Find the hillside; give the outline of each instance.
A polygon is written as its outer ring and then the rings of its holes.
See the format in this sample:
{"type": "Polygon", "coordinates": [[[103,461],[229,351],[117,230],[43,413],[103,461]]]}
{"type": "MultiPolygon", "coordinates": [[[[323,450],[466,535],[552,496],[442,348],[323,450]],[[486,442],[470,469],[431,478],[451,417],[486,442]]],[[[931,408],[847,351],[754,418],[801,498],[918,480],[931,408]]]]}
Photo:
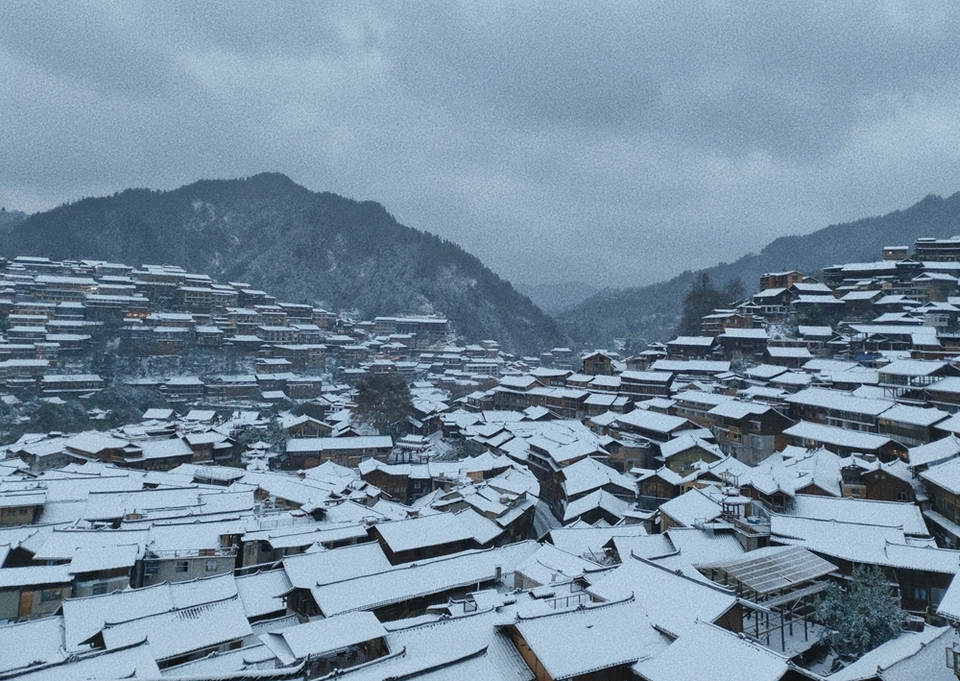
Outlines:
{"type": "Polygon", "coordinates": [[[460,334],[471,340],[497,338],[508,351],[530,353],[556,345],[562,338],[557,323],[471,255],[449,241],[401,225],[380,205],[373,202],[357,202],[329,193],[314,193],[280,174],[263,174],[240,180],[202,181],[168,192],[132,189],[107,197],[85,199],[28,217],[0,237],[0,256],[30,255],[64,259],[94,259],[137,264],[173,264],[226,281],[245,281],[289,302],[304,302],[338,310],[356,310],[362,317],[401,313],[446,315],[460,334]]]}
{"type": "MultiPolygon", "coordinates": [[[[732,263],[723,263],[705,270],[714,284],[720,288],[739,276],[748,294],[757,291],[760,274],[767,272],[796,269],[818,277],[822,268],[836,264],[879,260],[884,246],[899,245],[912,247],[916,238],[925,236],[945,238],[960,234],[960,191],[947,198],[931,195],[909,208],[878,217],[866,218],[853,222],[829,226],[807,235],[778,238],[762,249],[759,254],[749,254],[732,263]]],[[[609,346],[616,337],[646,342],[669,339],[679,320],[682,302],[698,273],[688,271],[668,281],[638,288],[604,290],[559,315],[561,325],[575,340],[588,346],[609,346]]]]}
{"type": "Polygon", "coordinates": [[[13,228],[25,220],[27,216],[25,213],[18,211],[9,211],[4,208],[0,208],[0,232],[7,231],[13,228]]]}

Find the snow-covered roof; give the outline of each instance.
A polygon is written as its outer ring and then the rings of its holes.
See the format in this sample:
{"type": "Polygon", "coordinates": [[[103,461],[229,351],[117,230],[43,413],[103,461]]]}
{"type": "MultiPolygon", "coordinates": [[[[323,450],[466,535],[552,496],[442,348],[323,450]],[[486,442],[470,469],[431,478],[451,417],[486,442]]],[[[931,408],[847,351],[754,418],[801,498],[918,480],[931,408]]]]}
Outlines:
{"type": "Polygon", "coordinates": [[[146,460],[151,459],[162,459],[180,457],[191,457],[193,452],[189,444],[179,437],[156,440],[147,440],[137,441],[136,445],[142,452],[142,458],[146,460]]]}
{"type": "Polygon", "coordinates": [[[832,328],[828,326],[806,326],[801,324],[801,325],[797,327],[797,333],[806,338],[832,338],[834,334],[832,328]]]}
{"type": "Polygon", "coordinates": [[[37,667],[17,675],[18,681],[61,681],[65,679],[120,679],[141,678],[156,679],[160,678],[160,671],[148,643],[142,642],[122,649],[88,653],[82,656],[69,656],[66,662],[45,667],[37,667]]]}
{"type": "Polygon", "coordinates": [[[769,338],[766,329],[760,328],[739,329],[737,328],[726,328],[718,338],[747,339],[766,340],[769,338]]]}
{"type": "Polygon", "coordinates": [[[715,393],[698,390],[684,390],[674,395],[673,400],[679,404],[691,404],[706,407],[712,407],[736,398],[724,393],[715,393]]]}
{"type": "Polygon", "coordinates": [[[751,386],[738,391],[738,395],[752,399],[765,400],[782,400],[788,393],[784,389],[773,387],[755,386],[751,386]]]}
{"type": "Polygon", "coordinates": [[[252,619],[280,611],[284,611],[287,607],[283,597],[292,587],[289,577],[283,569],[275,569],[255,572],[251,574],[236,576],[235,580],[238,593],[245,612],[248,619],[252,619]]]}
{"type": "Polygon", "coordinates": [[[573,497],[609,484],[615,485],[629,492],[636,489],[632,479],[590,457],[586,457],[564,468],[563,473],[564,478],[563,487],[566,497],[573,497]]]}
{"type": "Polygon", "coordinates": [[[950,417],[936,424],[934,427],[939,430],[949,433],[956,434],[960,434],[960,413],[955,413],[950,417]]]}
{"type": "Polygon", "coordinates": [[[709,562],[713,562],[734,557],[743,554],[744,550],[732,534],[708,532],[697,528],[674,527],[669,529],[664,533],[683,559],[688,563],[694,566],[709,562]]]}
{"type": "Polygon", "coordinates": [[[523,680],[532,678],[530,670],[509,638],[496,628],[505,620],[503,614],[491,609],[482,609],[478,612],[462,616],[438,619],[432,616],[384,624],[388,631],[387,644],[391,651],[403,651],[403,653],[385,656],[367,665],[352,668],[349,672],[350,681],[382,681],[386,678],[415,678],[425,681],[442,681],[446,679],[487,679],[492,672],[499,678],[523,680]]]}
{"type": "Polygon", "coordinates": [[[46,499],[46,489],[22,490],[12,490],[8,491],[0,488],[0,508],[19,508],[35,506],[42,506],[46,499]]]}
{"type": "Polygon", "coordinates": [[[689,421],[684,418],[661,413],[649,410],[639,409],[620,415],[616,418],[621,424],[659,433],[667,434],[685,426],[689,426],[689,421]]]}
{"type": "Polygon", "coordinates": [[[822,408],[849,413],[877,416],[891,408],[895,404],[888,400],[878,400],[854,397],[848,393],[820,388],[808,388],[786,398],[787,403],[822,408]]]}
{"type": "Polygon", "coordinates": [[[835,520],[839,522],[880,525],[900,528],[906,536],[928,537],[929,533],[920,509],[917,505],[910,503],[862,499],[851,497],[836,498],[818,495],[797,494],[790,515],[821,520],[835,520]]]}
{"type": "Polygon", "coordinates": [[[285,450],[289,453],[299,453],[332,450],[356,450],[390,448],[394,445],[390,436],[358,436],[356,437],[348,437],[294,438],[288,439],[285,450]]]}
{"type": "Polygon", "coordinates": [[[770,379],[770,382],[775,385],[780,385],[792,387],[796,387],[808,385],[812,382],[812,377],[808,374],[801,372],[791,370],[778,375],[770,379]]]}
{"type": "Polygon", "coordinates": [[[816,423],[802,421],[782,431],[787,435],[806,440],[844,447],[863,452],[872,452],[877,450],[891,442],[890,438],[870,433],[852,430],[816,423]]]}
{"type": "Polygon", "coordinates": [[[69,563],[62,565],[42,565],[23,567],[8,567],[0,569],[0,589],[13,588],[24,586],[57,585],[67,585],[72,583],[73,579],[69,563]]]}
{"type": "Polygon", "coordinates": [[[951,628],[926,626],[921,632],[903,631],[895,638],[886,642],[866,653],[846,667],[826,677],[824,681],[868,681],[879,678],[885,681],[893,681],[901,678],[934,680],[936,676],[926,674],[912,666],[906,677],[895,676],[895,666],[914,657],[926,649],[935,650],[936,672],[942,672],[944,679],[957,678],[943,663],[943,651],[949,648],[948,642],[951,637],[951,628]]]}
{"type": "Polygon", "coordinates": [[[551,544],[543,544],[536,552],[516,566],[515,572],[540,585],[549,585],[558,581],[562,582],[571,580],[587,573],[598,573],[609,569],[579,555],[569,553],[551,544]]]}
{"type": "Polygon", "coordinates": [[[681,525],[686,526],[692,526],[700,522],[708,522],[719,516],[722,510],[720,502],[712,496],[695,487],[680,496],[663,503],[660,508],[661,513],[667,515],[681,525]]]}
{"type": "Polygon", "coordinates": [[[932,465],[920,473],[920,477],[924,480],[953,494],[960,495],[960,458],[952,458],[942,462],[932,465]]]}
{"type": "Polygon", "coordinates": [[[908,449],[909,466],[913,467],[937,464],[953,458],[960,454],[960,440],[953,433],[944,438],[908,449]]]}
{"type": "Polygon", "coordinates": [[[795,447],[788,447],[782,452],[776,452],[761,462],[755,467],[738,472],[740,485],[750,485],[762,494],[771,495],[780,492],[792,497],[800,490],[812,485],[834,496],[840,496],[840,473],[841,459],[835,454],[823,448],[811,452],[795,447]]]}
{"type": "Polygon", "coordinates": [[[99,632],[108,621],[121,622],[178,609],[188,608],[207,602],[224,599],[236,595],[236,587],[232,573],[210,578],[170,584],[164,583],[153,586],[127,590],[104,595],[67,599],[62,602],[65,647],[70,651],[82,650],[84,642],[99,632]]]}
{"type": "Polygon", "coordinates": [[[614,570],[594,581],[588,589],[589,593],[607,601],[620,600],[634,596],[650,617],[652,624],[677,636],[684,634],[699,620],[714,622],[736,604],[736,595],[731,591],[713,586],[701,580],[680,575],[673,570],[642,559],[622,556],[623,563],[614,570]]]}
{"type": "Polygon", "coordinates": [[[614,496],[605,490],[599,489],[585,496],[567,503],[564,510],[563,522],[568,523],[575,520],[590,511],[596,509],[601,509],[615,518],[622,518],[626,512],[631,507],[631,503],[614,496]]]}
{"type": "Polygon", "coordinates": [[[779,365],[761,364],[750,368],[745,371],[746,375],[752,378],[760,380],[768,380],[778,375],[785,373],[789,368],[779,365]]]}
{"type": "Polygon", "coordinates": [[[633,667],[634,672],[644,681],[687,681],[691,679],[710,679],[714,681],[741,681],[748,669],[750,681],[778,681],[789,671],[786,658],[755,642],[705,622],[698,622],[691,630],[672,643],[666,651],[638,662],[633,667]]]}
{"type": "Polygon", "coordinates": [[[897,404],[885,411],[880,416],[881,420],[926,427],[931,426],[947,419],[950,415],[949,413],[935,408],[920,407],[909,405],[897,404]]]}
{"type": "Polygon", "coordinates": [[[697,373],[723,373],[730,370],[730,361],[692,360],[666,360],[662,359],[657,361],[650,367],[654,372],[697,373]]]}
{"type": "Polygon", "coordinates": [[[660,455],[665,460],[694,448],[699,448],[703,453],[711,454],[717,458],[722,458],[724,455],[716,445],[708,442],[695,435],[690,434],[698,431],[686,431],[660,445],[660,455]]]}
{"type": "Polygon", "coordinates": [[[364,642],[384,637],[388,632],[371,612],[355,612],[322,619],[317,619],[276,632],[263,634],[259,638],[273,652],[283,665],[291,665],[310,656],[319,656],[336,652],[364,642]]]}
{"type": "Polygon", "coordinates": [[[608,527],[596,527],[578,528],[570,526],[552,529],[549,534],[550,540],[557,547],[569,553],[580,556],[584,555],[601,556],[604,552],[603,547],[614,537],[626,536],[630,537],[647,536],[646,532],[641,524],[608,527]]]}
{"type": "Polygon", "coordinates": [[[182,609],[150,615],[115,624],[107,623],[102,630],[103,640],[107,649],[114,649],[134,644],[147,639],[152,653],[158,662],[194,651],[233,641],[239,641],[252,633],[238,596],[234,596],[222,600],[204,603],[182,609]]]}
{"type": "Polygon", "coordinates": [[[775,288],[768,288],[760,291],[752,296],[755,301],[758,299],[763,300],[764,298],[779,297],[789,289],[781,287],[777,287],[775,288]]]}
{"type": "Polygon", "coordinates": [[[614,603],[532,618],[520,618],[514,625],[551,679],[563,679],[624,665],[661,653],[666,645],[652,625],[640,603],[629,601],[614,603]]]}
{"type": "Polygon", "coordinates": [[[70,438],[66,441],[65,446],[72,450],[83,453],[91,454],[95,454],[108,449],[120,449],[130,444],[127,440],[111,437],[95,431],[88,431],[76,435],[70,438]]]}
{"type": "Polygon", "coordinates": [[[947,366],[947,362],[926,360],[902,359],[904,360],[897,360],[879,368],[880,375],[913,376],[928,376],[933,374],[947,366]]]}
{"type": "Polygon", "coordinates": [[[928,391],[948,393],[960,394],[960,377],[954,376],[947,376],[925,387],[928,391]]]}
{"type": "Polygon", "coordinates": [[[166,420],[174,417],[176,414],[172,409],[162,408],[150,408],[143,413],[142,420],[166,420]]]}
{"type": "MultiPolygon", "coordinates": [[[[909,325],[883,325],[853,324],[849,327],[855,332],[867,336],[909,336],[914,344],[928,346],[941,346],[937,336],[937,330],[933,327],[909,325]]],[[[921,360],[908,360],[912,362],[921,360]]]]}
{"type": "Polygon", "coordinates": [[[960,568],[960,552],[928,546],[917,546],[908,544],[901,530],[886,526],[845,523],[828,520],[816,520],[771,514],[772,540],[782,544],[798,545],[828,557],[852,562],[954,575],[960,568]]]}
{"type": "Polygon", "coordinates": [[[941,601],[937,608],[937,614],[950,619],[955,622],[960,622],[960,578],[955,576],[952,580],[941,601]]]}
{"type": "Polygon", "coordinates": [[[667,346],[685,346],[707,348],[711,347],[715,342],[715,338],[711,336],[679,336],[667,342],[667,346]]]}
{"type": "Polygon", "coordinates": [[[311,592],[322,613],[327,617],[356,610],[372,610],[403,601],[460,587],[494,580],[498,572],[504,574],[512,572],[516,565],[534,552],[538,546],[536,542],[526,541],[494,549],[468,551],[414,564],[404,564],[385,571],[346,579],[341,581],[313,587],[311,592]]]}
{"type": "Polygon", "coordinates": [[[127,544],[95,547],[91,546],[77,547],[70,564],[70,572],[75,575],[119,569],[132,569],[137,560],[144,556],[144,547],[139,544],[127,544]]]}
{"type": "Polygon", "coordinates": [[[805,347],[767,346],[767,352],[770,357],[785,359],[810,359],[812,355],[809,350],[805,347]]]}
{"type": "Polygon", "coordinates": [[[67,658],[67,653],[63,648],[62,617],[52,616],[29,621],[0,625],[0,650],[4,651],[0,658],[0,674],[41,664],[60,662],[67,658]]]}
{"type": "Polygon", "coordinates": [[[337,582],[369,574],[386,571],[393,569],[378,542],[369,542],[320,552],[291,555],[283,558],[283,568],[294,587],[308,589],[316,585],[337,582]]]}
{"type": "Polygon", "coordinates": [[[649,383],[661,384],[665,385],[673,379],[673,375],[669,370],[646,371],[638,371],[631,370],[620,373],[621,380],[626,382],[649,383]]]}
{"type": "Polygon", "coordinates": [[[715,416],[733,419],[742,419],[752,415],[760,415],[765,413],[772,409],[769,405],[761,403],[747,402],[739,400],[729,400],[721,403],[709,410],[708,414],[715,416]]]}

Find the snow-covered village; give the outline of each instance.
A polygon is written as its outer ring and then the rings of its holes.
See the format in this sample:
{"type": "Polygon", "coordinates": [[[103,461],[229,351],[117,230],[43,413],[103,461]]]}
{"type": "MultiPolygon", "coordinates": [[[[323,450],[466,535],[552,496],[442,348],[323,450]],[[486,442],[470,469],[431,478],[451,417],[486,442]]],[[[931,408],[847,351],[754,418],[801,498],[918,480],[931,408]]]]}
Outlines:
{"type": "Polygon", "coordinates": [[[0,3],[0,562],[0,681],[960,681],[960,3],[926,0],[880,2],[394,2],[29,0],[0,3]]]}
{"type": "Polygon", "coordinates": [[[701,316],[700,333],[638,348],[574,352],[567,347],[524,358],[503,352],[495,339],[468,345],[441,316],[363,319],[284,301],[241,282],[222,282],[175,267],[17,257],[1,263],[0,298],[3,456],[0,469],[0,678],[289,679],[636,679],[662,681],[735,677],[740,669],[757,681],[951,678],[960,658],[960,327],[960,239],[918,239],[912,248],[888,247],[874,262],[837,264],[815,279],[795,271],[766,273],[742,299],[701,316]]]}

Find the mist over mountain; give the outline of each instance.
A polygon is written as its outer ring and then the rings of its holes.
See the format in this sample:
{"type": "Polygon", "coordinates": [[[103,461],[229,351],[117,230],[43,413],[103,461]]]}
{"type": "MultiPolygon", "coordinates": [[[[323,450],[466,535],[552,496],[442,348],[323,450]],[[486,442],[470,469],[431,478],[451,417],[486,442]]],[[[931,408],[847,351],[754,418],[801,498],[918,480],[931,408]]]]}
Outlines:
{"type": "Polygon", "coordinates": [[[559,317],[561,324],[574,340],[589,346],[610,346],[615,338],[632,339],[634,347],[640,342],[663,341],[671,338],[679,320],[683,300],[699,272],[706,272],[715,286],[722,288],[734,279],[740,278],[748,295],[758,290],[760,274],[795,269],[819,278],[822,268],[837,264],[880,260],[884,246],[907,246],[912,248],[917,237],[949,238],[960,233],[960,191],[946,198],[930,195],[907,209],[895,211],[883,216],[860,219],[854,222],[832,225],[807,235],[782,237],[771,242],[757,254],[749,254],[732,263],[724,263],[696,272],[687,271],[668,281],[641,287],[622,289],[606,289],[561,313],[559,317]]]}
{"type": "Polygon", "coordinates": [[[244,281],[285,301],[309,303],[335,310],[355,310],[364,318],[388,314],[438,314],[448,317],[455,329],[469,340],[496,339],[508,350],[525,354],[547,349],[564,340],[557,323],[478,260],[453,243],[400,224],[379,203],[354,201],[331,193],[314,193],[280,174],[268,173],[237,180],[205,180],[171,191],[130,189],[105,198],[88,198],[27,217],[0,235],[0,254],[44,256],[59,259],[97,259],[133,264],[174,264],[224,281],[244,281]]]}
{"type": "Polygon", "coordinates": [[[566,281],[535,284],[517,283],[513,284],[521,293],[527,296],[546,313],[554,316],[582,302],[600,291],[600,287],[588,282],[578,281],[574,282],[566,281]]]}

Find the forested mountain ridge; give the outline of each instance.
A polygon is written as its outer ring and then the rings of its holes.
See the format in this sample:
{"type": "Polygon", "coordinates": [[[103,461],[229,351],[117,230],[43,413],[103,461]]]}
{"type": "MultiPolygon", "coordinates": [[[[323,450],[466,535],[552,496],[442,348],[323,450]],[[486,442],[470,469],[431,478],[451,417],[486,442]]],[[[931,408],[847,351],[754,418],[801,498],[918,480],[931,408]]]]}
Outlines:
{"type": "Polygon", "coordinates": [[[63,259],[93,259],[135,264],[173,264],[226,281],[244,281],[289,302],[303,302],[340,310],[356,310],[364,318],[388,314],[438,314],[449,318],[455,330],[470,340],[497,338],[508,351],[531,353],[552,347],[563,340],[557,323],[474,257],[449,241],[399,224],[379,203],[353,201],[331,193],[315,193],[274,172],[237,180],[205,180],[170,191],[130,189],[109,197],[88,198],[28,217],[0,236],[0,255],[29,255],[63,259]]]}
{"type": "Polygon", "coordinates": [[[13,210],[8,210],[5,208],[0,208],[0,232],[11,229],[25,220],[27,216],[25,213],[13,210]]]}
{"type": "Polygon", "coordinates": [[[931,195],[910,207],[884,215],[826,227],[807,235],[782,237],[773,241],[756,254],[749,254],[732,263],[724,263],[696,272],[687,271],[668,281],[646,286],[626,289],[607,289],[557,315],[564,329],[574,340],[589,346],[610,346],[616,337],[648,342],[669,340],[679,321],[683,301],[698,274],[705,272],[715,286],[722,288],[738,277],[748,295],[757,290],[759,278],[763,273],[795,269],[819,278],[823,267],[851,262],[868,262],[881,259],[884,246],[907,246],[912,248],[917,237],[947,238],[960,234],[960,191],[946,198],[931,195]]]}

